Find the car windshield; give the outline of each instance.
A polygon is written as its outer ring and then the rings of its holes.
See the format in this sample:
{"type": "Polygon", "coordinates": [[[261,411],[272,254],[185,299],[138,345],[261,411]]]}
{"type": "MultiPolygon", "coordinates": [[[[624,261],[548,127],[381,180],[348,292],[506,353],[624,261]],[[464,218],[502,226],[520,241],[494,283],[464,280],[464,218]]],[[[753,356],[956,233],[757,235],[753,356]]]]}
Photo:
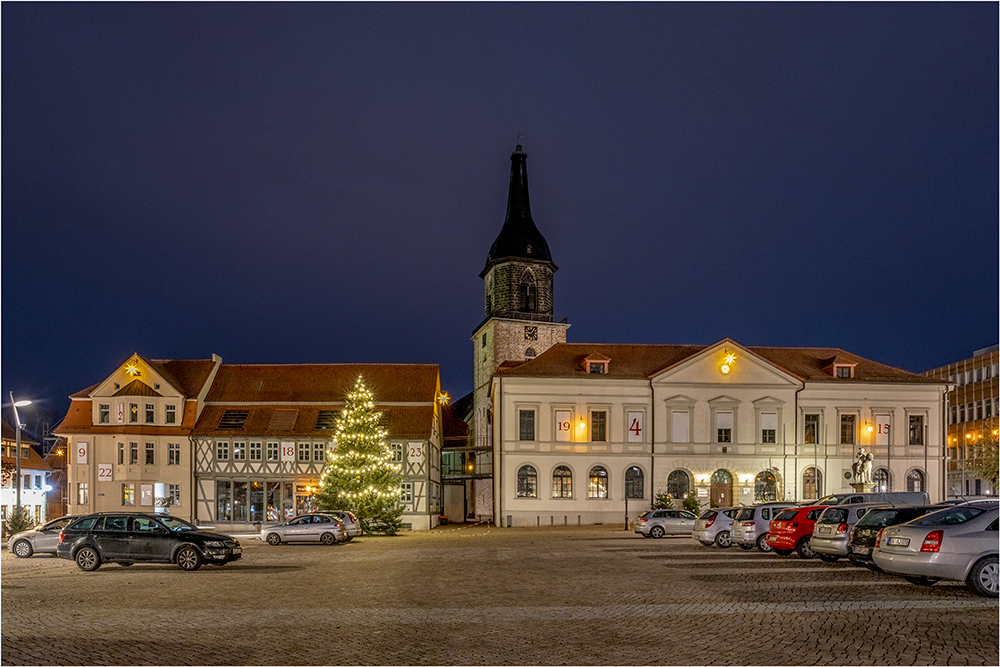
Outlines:
{"type": "Polygon", "coordinates": [[[754,507],[748,507],[742,509],[736,519],[737,520],[748,520],[753,519],[754,515],[754,507]]]}
{"type": "Polygon", "coordinates": [[[842,503],[850,496],[846,495],[832,495],[825,497],[816,503],[816,505],[837,505],[842,503]]]}
{"type": "Polygon", "coordinates": [[[713,518],[717,514],[716,510],[711,509],[705,511],[699,518],[705,520],[713,518]]]}
{"type": "Polygon", "coordinates": [[[936,525],[955,525],[964,523],[984,513],[986,510],[970,506],[956,506],[954,507],[932,512],[909,523],[909,525],[921,526],[936,525]]]}
{"type": "Polygon", "coordinates": [[[172,517],[160,517],[160,519],[165,526],[174,532],[183,532],[197,530],[197,526],[184,520],[172,517]]]}
{"type": "Polygon", "coordinates": [[[798,509],[790,509],[783,510],[773,518],[778,521],[788,521],[793,520],[798,512],[798,509]]]}
{"type": "Polygon", "coordinates": [[[838,524],[847,520],[847,511],[848,510],[836,507],[832,507],[825,510],[819,520],[820,523],[825,524],[829,523],[832,524],[838,524]]]}
{"type": "Polygon", "coordinates": [[[60,529],[64,527],[69,524],[73,517],[60,517],[62,518],[55,519],[49,522],[42,527],[42,530],[51,530],[60,529]]]}

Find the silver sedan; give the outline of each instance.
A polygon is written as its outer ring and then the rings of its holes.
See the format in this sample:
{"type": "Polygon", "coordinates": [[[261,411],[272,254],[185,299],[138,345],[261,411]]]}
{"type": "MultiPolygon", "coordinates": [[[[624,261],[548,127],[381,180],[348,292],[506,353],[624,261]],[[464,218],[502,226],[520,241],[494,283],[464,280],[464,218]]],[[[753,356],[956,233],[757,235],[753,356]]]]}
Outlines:
{"type": "Polygon", "coordinates": [[[12,536],[8,543],[8,549],[18,557],[27,558],[35,554],[56,554],[56,548],[58,544],[60,531],[76,517],[70,516],[64,516],[50,521],[43,525],[30,530],[21,532],[12,536]]]}
{"type": "Polygon", "coordinates": [[[889,573],[900,575],[912,583],[920,585],[930,585],[939,580],[963,581],[970,590],[982,596],[998,597],[998,516],[1000,512],[996,503],[973,503],[946,508],[932,512],[907,523],[883,528],[879,534],[872,556],[877,566],[889,573]]]}
{"type": "Polygon", "coordinates": [[[635,524],[634,532],[641,534],[645,537],[660,538],[667,534],[679,534],[688,535],[692,533],[697,516],[685,510],[661,510],[649,510],[640,514],[635,524]]]}
{"type": "Polygon", "coordinates": [[[263,527],[258,538],[273,546],[286,542],[319,542],[325,544],[332,544],[346,540],[347,536],[342,524],[337,517],[328,514],[314,513],[295,517],[285,523],[263,527]]]}

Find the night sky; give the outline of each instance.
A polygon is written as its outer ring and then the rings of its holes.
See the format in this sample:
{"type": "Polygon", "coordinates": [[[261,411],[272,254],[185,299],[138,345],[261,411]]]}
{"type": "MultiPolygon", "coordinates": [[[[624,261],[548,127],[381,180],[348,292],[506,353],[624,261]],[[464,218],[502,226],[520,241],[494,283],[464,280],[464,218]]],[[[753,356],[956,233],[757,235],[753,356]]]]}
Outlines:
{"type": "Polygon", "coordinates": [[[556,318],[569,317],[571,342],[711,344],[729,336],[743,345],[832,346],[918,373],[965,357],[998,340],[998,4],[839,4],[263,4],[5,3],[2,8],[2,390],[36,402],[21,412],[29,423],[62,418],[71,394],[105,378],[134,352],[150,358],[207,358],[216,352],[228,363],[414,362],[440,364],[443,388],[456,398],[472,390],[471,335],[483,317],[482,267],[503,222],[515,132],[524,134],[533,216],[556,261],[556,318]]]}

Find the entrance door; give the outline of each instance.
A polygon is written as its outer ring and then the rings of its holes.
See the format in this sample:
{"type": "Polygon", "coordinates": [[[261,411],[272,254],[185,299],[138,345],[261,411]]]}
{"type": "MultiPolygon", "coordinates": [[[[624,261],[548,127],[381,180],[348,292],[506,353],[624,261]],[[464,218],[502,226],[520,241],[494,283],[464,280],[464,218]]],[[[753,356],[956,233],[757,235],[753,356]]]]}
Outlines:
{"type": "Polygon", "coordinates": [[[729,472],[723,469],[719,469],[711,476],[711,486],[710,497],[713,504],[719,507],[734,506],[735,500],[733,477],[729,472]]]}

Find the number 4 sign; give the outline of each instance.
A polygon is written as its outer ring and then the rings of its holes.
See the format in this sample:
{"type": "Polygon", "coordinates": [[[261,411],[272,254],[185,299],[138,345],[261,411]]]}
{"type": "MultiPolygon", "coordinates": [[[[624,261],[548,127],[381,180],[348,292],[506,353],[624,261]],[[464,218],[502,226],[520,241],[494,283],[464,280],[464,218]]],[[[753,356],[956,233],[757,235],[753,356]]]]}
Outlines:
{"type": "Polygon", "coordinates": [[[639,411],[629,411],[627,414],[628,428],[628,442],[643,442],[643,412],[639,411]]]}

